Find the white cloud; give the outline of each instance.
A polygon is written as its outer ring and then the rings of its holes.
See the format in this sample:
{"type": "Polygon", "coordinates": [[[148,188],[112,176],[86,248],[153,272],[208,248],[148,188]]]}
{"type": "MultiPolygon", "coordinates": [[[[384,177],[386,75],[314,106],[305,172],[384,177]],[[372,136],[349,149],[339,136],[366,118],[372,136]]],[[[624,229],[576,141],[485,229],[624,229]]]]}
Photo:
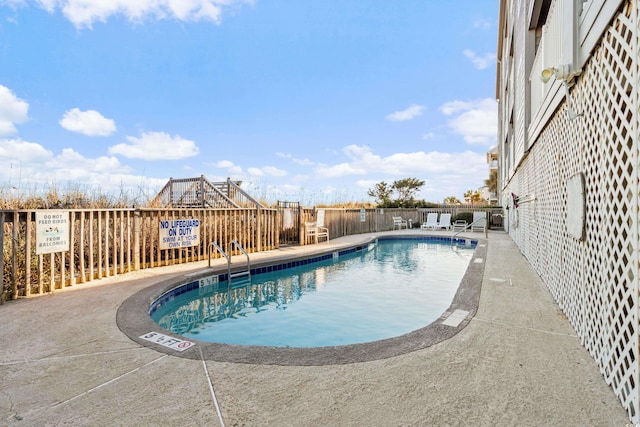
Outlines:
{"type": "Polygon", "coordinates": [[[418,197],[433,201],[440,201],[451,194],[461,198],[464,191],[480,186],[488,176],[488,169],[485,152],[478,153],[470,150],[456,152],[428,151],[399,152],[387,155],[380,155],[372,147],[354,144],[342,147],[339,157],[324,157],[324,163],[312,168],[303,168],[308,174],[288,173],[276,167],[268,166],[242,168],[229,160],[221,160],[214,164],[225,174],[215,180],[224,180],[223,176],[229,176],[233,179],[244,181],[243,188],[252,190],[249,192],[264,200],[298,200],[309,206],[319,203],[340,203],[344,201],[361,201],[366,199],[366,190],[382,180],[390,183],[400,178],[413,177],[425,180],[426,184],[418,197]]]}
{"type": "Polygon", "coordinates": [[[40,162],[53,156],[52,152],[45,149],[42,145],[25,141],[12,139],[6,139],[4,140],[0,140],[0,158],[25,162],[40,162]]]}
{"type": "Polygon", "coordinates": [[[489,21],[485,19],[479,18],[481,19],[477,19],[473,22],[473,26],[474,28],[485,29],[490,29],[492,25],[493,24],[489,21]]]}
{"type": "Polygon", "coordinates": [[[315,164],[314,161],[313,163],[310,159],[304,158],[305,159],[297,158],[292,158],[292,161],[297,164],[301,166],[311,166],[315,164]]]}
{"type": "Polygon", "coordinates": [[[141,183],[159,188],[166,183],[166,179],[155,179],[130,174],[130,168],[121,164],[117,158],[105,156],[94,158],[87,158],[70,148],[63,149],[60,154],[56,155],[42,147],[40,144],[18,140],[0,140],[0,181],[7,180],[21,191],[36,194],[54,184],[67,183],[74,186],[82,185],[87,187],[89,192],[102,191],[114,194],[118,193],[124,189],[135,189],[140,190],[141,183]]]}
{"type": "Polygon", "coordinates": [[[367,179],[363,179],[361,180],[356,180],[355,185],[361,188],[367,189],[372,188],[378,183],[382,180],[367,179]]]}
{"type": "Polygon", "coordinates": [[[261,169],[265,172],[265,173],[271,176],[275,176],[279,177],[286,176],[287,174],[288,173],[284,170],[271,166],[266,166],[261,169]]]}
{"type": "Polygon", "coordinates": [[[82,111],[77,108],[73,108],[73,109],[66,111],[59,123],[64,129],[90,136],[107,136],[116,131],[115,122],[111,119],[104,118],[99,112],[93,110],[82,111]]]}
{"type": "Polygon", "coordinates": [[[316,174],[323,178],[335,178],[344,176],[359,175],[364,175],[367,173],[367,169],[360,168],[350,163],[347,162],[331,166],[327,165],[321,165],[315,169],[316,174]]]}
{"type": "Polygon", "coordinates": [[[346,176],[375,174],[380,175],[401,176],[448,172],[452,170],[472,170],[474,165],[482,164],[482,169],[486,169],[486,156],[467,151],[460,153],[445,153],[436,151],[430,152],[396,153],[385,157],[375,154],[370,148],[365,146],[350,145],[342,149],[349,161],[333,165],[323,165],[316,168],[315,173],[321,178],[334,178],[346,176]]]}
{"type": "Polygon", "coordinates": [[[236,3],[250,3],[250,0],[36,0],[39,6],[52,14],[59,9],[70,22],[77,28],[91,28],[95,22],[105,22],[110,18],[117,15],[122,15],[130,21],[136,23],[142,22],[146,19],[174,19],[186,22],[209,21],[216,23],[220,22],[223,7],[227,7],[236,3]]]}
{"type": "Polygon", "coordinates": [[[278,177],[286,176],[287,172],[281,169],[271,166],[266,166],[261,168],[252,167],[247,169],[247,172],[251,175],[255,177],[261,177],[266,175],[278,177]]]}
{"type": "Polygon", "coordinates": [[[421,139],[428,140],[435,138],[435,134],[432,132],[431,132],[424,134],[421,139]]]}
{"type": "Polygon", "coordinates": [[[264,172],[261,169],[253,167],[251,167],[247,169],[247,171],[248,173],[253,176],[258,177],[264,176],[264,172]]]}
{"type": "Polygon", "coordinates": [[[227,168],[234,167],[234,163],[230,161],[226,160],[220,160],[222,161],[215,162],[213,165],[213,167],[220,168],[227,168]]]}
{"type": "Polygon", "coordinates": [[[286,153],[277,152],[276,154],[278,157],[290,159],[293,162],[299,165],[304,166],[310,166],[314,164],[312,161],[306,158],[303,159],[294,157],[292,154],[286,153]]]}
{"type": "Polygon", "coordinates": [[[153,198],[164,186],[168,182],[168,177],[158,178],[151,178],[147,176],[122,173],[107,173],[105,174],[95,174],[89,177],[90,182],[97,187],[103,189],[103,191],[110,191],[119,193],[124,190],[129,196],[139,196],[139,203],[145,203],[148,197],[153,198]]]}
{"type": "Polygon", "coordinates": [[[481,154],[471,151],[455,152],[423,151],[396,153],[386,156],[380,156],[366,146],[351,145],[343,148],[343,154],[348,160],[334,165],[322,165],[314,170],[315,174],[314,181],[328,183],[355,182],[345,190],[357,200],[361,200],[367,189],[372,188],[377,182],[384,181],[390,183],[397,179],[409,177],[415,177],[425,181],[425,185],[417,197],[432,201],[441,201],[449,195],[454,195],[460,198],[466,189],[479,187],[488,176],[488,171],[485,152],[481,154]],[[348,180],[350,176],[359,177],[352,181],[348,180]]]}
{"type": "Polygon", "coordinates": [[[420,105],[413,104],[404,110],[395,112],[390,114],[385,117],[391,121],[405,121],[410,120],[421,115],[425,107],[420,105]]]}
{"type": "Polygon", "coordinates": [[[286,196],[287,195],[291,195],[291,194],[303,192],[304,190],[303,188],[297,185],[291,184],[281,184],[283,185],[279,185],[276,187],[274,186],[270,187],[270,191],[272,191],[277,194],[286,196]]]}
{"type": "Polygon", "coordinates": [[[8,88],[0,84],[0,136],[7,136],[17,133],[16,124],[20,124],[26,122],[28,118],[28,109],[29,107],[27,102],[19,98],[8,88]]]}
{"type": "Polygon", "coordinates": [[[243,174],[243,170],[241,166],[237,165],[231,161],[227,160],[222,160],[217,162],[213,163],[212,167],[219,169],[226,169],[227,175],[241,176],[243,174]]]}
{"type": "Polygon", "coordinates": [[[495,64],[496,56],[494,53],[488,53],[481,57],[477,55],[474,51],[467,49],[462,52],[468,59],[470,59],[475,68],[480,70],[485,69],[491,65],[495,64]]]}
{"type": "Polygon", "coordinates": [[[65,175],[65,178],[70,180],[80,178],[90,173],[111,173],[118,172],[122,173],[130,171],[128,167],[122,165],[116,157],[111,157],[103,156],[93,159],[84,157],[79,153],[69,148],[64,148],[61,154],[46,162],[46,166],[48,169],[68,171],[70,173],[65,175]]]}
{"type": "Polygon", "coordinates": [[[497,102],[489,97],[481,100],[472,102],[454,101],[445,104],[439,108],[445,115],[450,116],[457,115],[448,122],[449,127],[456,133],[463,136],[465,141],[470,144],[475,144],[491,146],[496,144],[498,122],[497,109],[497,102]]]}
{"type": "Polygon", "coordinates": [[[0,0],[0,5],[5,6],[7,6],[13,9],[15,9],[19,6],[24,6],[26,2],[26,0],[0,0]]]}
{"type": "Polygon", "coordinates": [[[441,112],[446,115],[451,115],[456,113],[460,111],[464,111],[474,107],[474,102],[468,101],[462,101],[454,100],[456,101],[451,101],[444,104],[440,107],[441,112]]]}
{"type": "Polygon", "coordinates": [[[147,160],[176,160],[196,156],[200,151],[193,141],[184,139],[179,136],[172,137],[168,134],[163,132],[147,132],[142,134],[140,138],[130,136],[126,137],[129,143],[123,143],[112,146],[108,150],[110,154],[119,154],[127,158],[137,158],[147,160]]]}

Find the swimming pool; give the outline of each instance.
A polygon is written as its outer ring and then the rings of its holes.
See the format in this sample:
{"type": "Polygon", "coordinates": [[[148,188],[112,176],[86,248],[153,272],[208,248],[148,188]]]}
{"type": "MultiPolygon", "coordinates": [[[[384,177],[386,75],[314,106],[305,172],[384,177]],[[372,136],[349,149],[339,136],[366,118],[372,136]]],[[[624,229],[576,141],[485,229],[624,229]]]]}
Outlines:
{"type": "MultiPolygon", "coordinates": [[[[295,366],[313,366],[364,362],[393,357],[429,347],[453,337],[465,328],[473,319],[478,308],[483,281],[487,246],[485,239],[474,237],[471,242],[477,243],[472,260],[469,264],[450,305],[437,320],[424,327],[396,337],[366,343],[323,347],[280,347],[225,344],[193,340],[195,345],[181,351],[155,340],[148,340],[148,336],[156,333],[180,341],[183,337],[159,326],[151,319],[150,312],[156,303],[163,298],[174,298],[183,293],[190,287],[198,289],[200,281],[217,274],[220,281],[226,280],[226,266],[220,265],[209,268],[196,267],[184,273],[169,274],[152,285],[141,288],[123,301],[116,312],[116,325],[127,337],[139,345],[171,356],[195,360],[208,360],[221,362],[295,366]],[[462,313],[468,313],[462,318],[455,315],[462,313]]],[[[326,245],[284,248],[259,254],[252,266],[256,273],[277,269],[291,268],[304,263],[311,263],[318,258],[331,257],[337,252],[341,254],[362,250],[377,240],[404,238],[425,239],[425,233],[418,229],[408,233],[403,230],[367,234],[332,240],[326,245]]],[[[453,239],[462,244],[466,244],[466,238],[453,239]]],[[[446,237],[439,237],[446,242],[451,241],[446,237]]]]}
{"type": "Polygon", "coordinates": [[[339,346],[383,340],[405,334],[423,327],[438,319],[449,307],[472,257],[475,246],[475,241],[459,239],[454,246],[449,239],[421,237],[423,238],[382,239],[354,248],[282,265],[255,269],[250,284],[217,280],[219,276],[205,277],[172,290],[155,301],[149,313],[158,325],[185,338],[217,343],[282,347],[310,347],[339,346]]]}

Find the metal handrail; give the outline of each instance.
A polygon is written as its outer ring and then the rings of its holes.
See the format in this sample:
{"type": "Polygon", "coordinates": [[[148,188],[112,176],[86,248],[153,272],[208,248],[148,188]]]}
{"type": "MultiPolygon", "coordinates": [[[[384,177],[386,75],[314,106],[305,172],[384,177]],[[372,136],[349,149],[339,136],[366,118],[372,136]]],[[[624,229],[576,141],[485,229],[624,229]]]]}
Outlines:
{"type": "MultiPolygon", "coordinates": [[[[251,275],[250,270],[251,272],[251,267],[250,258],[248,254],[245,250],[240,243],[235,240],[232,240],[231,243],[245,255],[247,260],[247,268],[246,272],[239,272],[234,274],[234,278],[235,277],[241,276],[246,274],[250,280],[251,275]]],[[[230,268],[229,270],[229,278],[231,278],[230,268]]],[[[229,262],[229,268],[230,266],[230,260],[229,262]]]]}
{"type": "MultiPolygon", "coordinates": [[[[250,274],[251,268],[250,259],[248,254],[239,242],[232,240],[231,244],[241,251],[246,256],[247,260],[247,270],[235,273],[232,276],[231,269],[231,259],[229,255],[215,242],[210,242],[210,247],[212,246],[216,248],[227,260],[228,279],[230,281],[232,277],[237,277],[247,275],[250,281],[251,273],[250,274]]],[[[208,264],[211,268],[211,255],[212,251],[210,249],[208,259],[208,264]]]]}
{"type": "MultiPolygon", "coordinates": [[[[215,242],[211,242],[209,247],[214,247],[226,258],[229,265],[230,265],[230,259],[229,257],[223,249],[215,242]]],[[[208,262],[208,266],[211,267],[211,255],[212,251],[210,249],[209,251],[208,262]]]]}
{"type": "MultiPolygon", "coordinates": [[[[451,236],[451,244],[453,244],[453,239],[458,235],[463,232],[467,231],[467,229],[477,222],[484,221],[488,221],[486,217],[482,218],[479,218],[467,225],[461,230],[457,232],[453,232],[455,233],[451,236]]],[[[485,222],[485,232],[487,228],[487,223],[485,222]]]]}

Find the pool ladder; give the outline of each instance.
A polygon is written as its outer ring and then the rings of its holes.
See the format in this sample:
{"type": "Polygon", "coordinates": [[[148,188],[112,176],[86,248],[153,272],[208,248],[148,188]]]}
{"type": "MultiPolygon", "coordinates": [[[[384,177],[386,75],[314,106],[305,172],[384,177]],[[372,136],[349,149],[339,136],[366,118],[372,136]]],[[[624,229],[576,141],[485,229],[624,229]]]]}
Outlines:
{"type": "MultiPolygon", "coordinates": [[[[453,233],[450,240],[451,244],[451,246],[453,246],[454,238],[458,235],[466,231],[470,228],[476,223],[479,222],[486,221],[486,218],[482,217],[484,218],[479,218],[476,220],[465,226],[463,229],[453,233]]],[[[485,238],[487,235],[487,223],[485,223],[485,238]]]]}
{"type": "MultiPolygon", "coordinates": [[[[235,240],[231,240],[231,246],[234,246],[242,252],[246,256],[247,262],[247,266],[246,270],[241,270],[231,273],[231,257],[215,242],[211,242],[210,247],[214,247],[226,258],[227,262],[228,280],[229,284],[231,284],[232,279],[242,277],[247,277],[247,283],[250,283],[251,279],[251,266],[250,259],[248,254],[242,246],[235,240]]],[[[209,267],[211,267],[211,259],[212,249],[209,252],[209,267]]]]}

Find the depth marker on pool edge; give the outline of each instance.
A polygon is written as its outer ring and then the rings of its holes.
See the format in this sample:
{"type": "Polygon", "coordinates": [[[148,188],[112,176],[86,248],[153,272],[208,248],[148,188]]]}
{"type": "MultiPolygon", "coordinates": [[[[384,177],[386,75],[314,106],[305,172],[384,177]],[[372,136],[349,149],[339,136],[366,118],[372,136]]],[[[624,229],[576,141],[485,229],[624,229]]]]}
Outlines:
{"type": "Polygon", "coordinates": [[[194,342],[182,340],[162,334],[155,332],[151,332],[139,337],[148,341],[156,343],[172,349],[181,352],[195,345],[194,342]]]}

